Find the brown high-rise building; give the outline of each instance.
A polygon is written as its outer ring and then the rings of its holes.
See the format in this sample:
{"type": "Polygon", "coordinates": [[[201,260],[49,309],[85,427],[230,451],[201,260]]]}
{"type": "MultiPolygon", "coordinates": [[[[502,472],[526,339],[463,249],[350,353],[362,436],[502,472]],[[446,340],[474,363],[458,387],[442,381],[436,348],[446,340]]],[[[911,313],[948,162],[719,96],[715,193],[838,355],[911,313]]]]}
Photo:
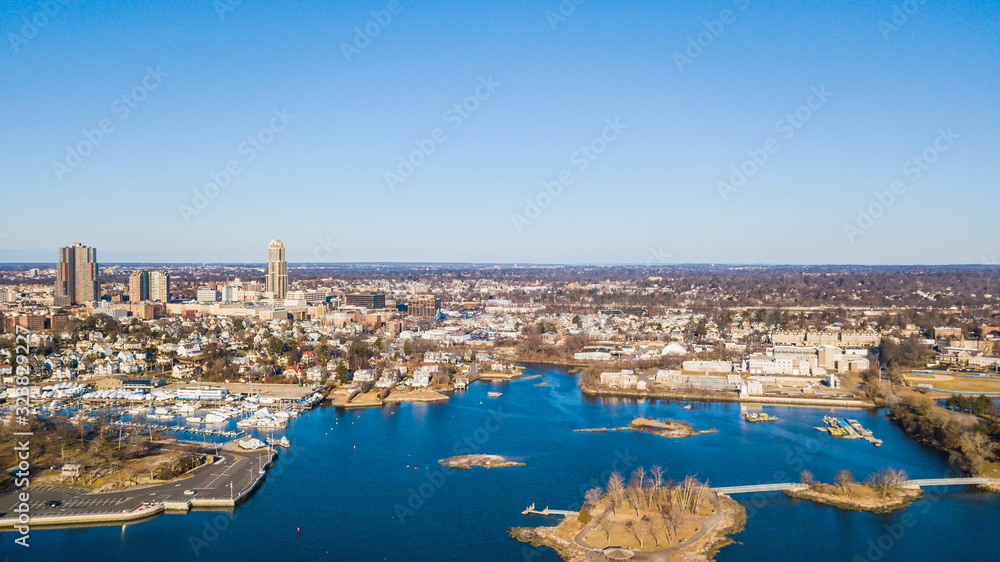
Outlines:
{"type": "Polygon", "coordinates": [[[149,269],[142,271],[137,271],[131,274],[129,278],[129,301],[133,303],[143,302],[149,300],[149,269]]]}
{"type": "Polygon", "coordinates": [[[56,278],[54,304],[60,306],[93,303],[100,299],[99,268],[97,261],[97,249],[77,244],[59,249],[59,261],[56,268],[56,278]]]}
{"type": "Polygon", "coordinates": [[[142,271],[137,271],[130,275],[129,282],[129,301],[135,303],[150,301],[159,302],[168,302],[170,294],[169,291],[170,277],[168,273],[164,271],[155,271],[149,269],[142,271]]]}
{"type": "Polygon", "coordinates": [[[433,318],[436,316],[441,307],[441,300],[431,294],[412,294],[407,297],[407,311],[410,316],[433,318]]]}

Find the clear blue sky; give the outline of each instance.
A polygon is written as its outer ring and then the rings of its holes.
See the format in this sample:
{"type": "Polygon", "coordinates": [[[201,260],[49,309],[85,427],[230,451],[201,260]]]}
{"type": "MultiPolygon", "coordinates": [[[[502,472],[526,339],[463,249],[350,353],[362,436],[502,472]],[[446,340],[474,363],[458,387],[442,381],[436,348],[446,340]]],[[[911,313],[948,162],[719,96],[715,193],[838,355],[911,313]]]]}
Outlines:
{"type": "Polygon", "coordinates": [[[374,24],[371,12],[386,10],[390,1],[278,2],[246,1],[220,16],[211,0],[193,0],[99,7],[93,2],[52,0],[49,16],[39,2],[5,1],[0,8],[0,194],[0,261],[54,261],[57,247],[77,242],[97,247],[102,261],[264,261],[269,239],[284,239],[289,261],[429,261],[603,263],[981,263],[1000,254],[997,214],[1000,170],[1000,3],[927,1],[890,30],[895,3],[718,1],[691,3],[585,1],[560,20],[558,1],[421,2],[402,0],[388,25],[374,24]],[[444,134],[431,155],[392,191],[385,175],[438,128],[444,134]],[[240,173],[196,216],[180,209],[232,160],[240,173]],[[743,186],[723,197],[718,185],[772,138],[777,146],[743,186]],[[562,173],[573,181],[530,224],[511,217],[525,214],[526,198],[536,199],[562,173]],[[871,208],[896,180],[904,190],[875,221],[858,223],[858,208],[871,208]],[[103,121],[114,128],[78,163],[67,157],[67,146],[88,148],[86,136],[103,121]],[[271,124],[283,127],[252,161],[241,143],[271,124]],[[613,139],[584,171],[575,152],[603,134],[613,139]],[[779,120],[811,101],[815,109],[789,139],[779,120]],[[491,78],[497,85],[482,88],[467,118],[445,113],[491,78]],[[346,58],[344,49],[366,25],[379,33],[346,58]],[[927,151],[935,161],[916,177],[906,161],[927,151]],[[705,46],[678,69],[678,58],[699,35],[705,46]],[[620,134],[604,130],[608,119],[628,126],[620,134]],[[143,99],[129,107],[117,99],[134,92],[143,99]],[[822,102],[810,92],[823,86],[834,95],[822,102]],[[282,109],[295,116],[285,125],[272,114],[282,109]]]}

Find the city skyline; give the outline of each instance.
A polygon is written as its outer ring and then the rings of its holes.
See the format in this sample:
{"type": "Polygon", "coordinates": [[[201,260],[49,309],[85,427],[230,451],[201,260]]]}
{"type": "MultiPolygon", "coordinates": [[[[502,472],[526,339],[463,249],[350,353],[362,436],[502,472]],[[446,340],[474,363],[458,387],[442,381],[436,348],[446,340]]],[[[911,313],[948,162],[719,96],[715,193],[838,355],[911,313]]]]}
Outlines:
{"type": "Polygon", "coordinates": [[[43,27],[30,31],[38,4],[14,1],[0,9],[0,24],[9,50],[0,101],[10,109],[0,166],[6,205],[0,212],[0,262],[45,262],[66,240],[87,239],[110,263],[258,262],[260,246],[272,237],[286,241],[289,262],[927,264],[990,263],[998,253],[995,220],[998,130],[999,6],[976,3],[899,5],[775,6],[739,0],[702,6],[510,5],[411,5],[404,2],[352,2],[332,7],[229,6],[109,8],[94,14],[75,4],[61,5],[43,27]],[[33,228],[41,197],[56,203],[44,209],[50,228],[33,228]],[[137,23],[131,30],[118,29],[123,18],[137,23]],[[277,208],[303,215],[287,221],[277,208]]]}

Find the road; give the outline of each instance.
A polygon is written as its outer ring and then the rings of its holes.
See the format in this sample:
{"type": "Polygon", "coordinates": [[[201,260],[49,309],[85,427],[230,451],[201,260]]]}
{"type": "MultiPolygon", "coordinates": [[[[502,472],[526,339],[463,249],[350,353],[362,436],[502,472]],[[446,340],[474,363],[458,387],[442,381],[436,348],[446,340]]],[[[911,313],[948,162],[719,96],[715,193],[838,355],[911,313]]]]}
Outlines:
{"type": "MultiPolygon", "coordinates": [[[[38,485],[28,487],[30,514],[31,518],[53,516],[107,514],[130,511],[141,506],[146,502],[185,502],[195,499],[229,500],[250,488],[257,479],[262,468],[269,463],[272,453],[268,448],[255,451],[241,451],[229,444],[219,452],[221,458],[212,464],[200,467],[191,472],[189,476],[173,482],[132,487],[124,490],[104,492],[92,492],[86,489],[62,485],[38,485]],[[61,502],[56,506],[46,506],[49,501],[61,502]],[[195,494],[184,494],[190,490],[195,494]]],[[[13,510],[19,503],[18,495],[21,490],[0,494],[0,525],[17,517],[13,510]]]]}

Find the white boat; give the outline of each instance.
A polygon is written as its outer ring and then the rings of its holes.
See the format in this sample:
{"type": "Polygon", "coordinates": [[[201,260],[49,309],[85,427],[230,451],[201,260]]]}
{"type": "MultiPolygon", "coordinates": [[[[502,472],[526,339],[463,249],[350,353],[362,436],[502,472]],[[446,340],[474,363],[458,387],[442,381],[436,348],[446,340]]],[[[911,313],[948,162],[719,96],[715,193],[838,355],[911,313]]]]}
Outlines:
{"type": "Polygon", "coordinates": [[[207,424],[214,424],[221,423],[225,422],[227,418],[214,413],[208,413],[204,418],[203,422],[207,424]]]}
{"type": "Polygon", "coordinates": [[[206,422],[201,417],[193,416],[191,417],[186,418],[187,423],[192,424],[201,424],[206,422]]]}
{"type": "Polygon", "coordinates": [[[290,442],[285,435],[279,439],[271,438],[267,440],[268,445],[275,446],[286,448],[290,448],[290,442]]]}
{"type": "Polygon", "coordinates": [[[503,393],[501,392],[488,392],[488,396],[491,397],[499,397],[503,395],[503,393]]]}

